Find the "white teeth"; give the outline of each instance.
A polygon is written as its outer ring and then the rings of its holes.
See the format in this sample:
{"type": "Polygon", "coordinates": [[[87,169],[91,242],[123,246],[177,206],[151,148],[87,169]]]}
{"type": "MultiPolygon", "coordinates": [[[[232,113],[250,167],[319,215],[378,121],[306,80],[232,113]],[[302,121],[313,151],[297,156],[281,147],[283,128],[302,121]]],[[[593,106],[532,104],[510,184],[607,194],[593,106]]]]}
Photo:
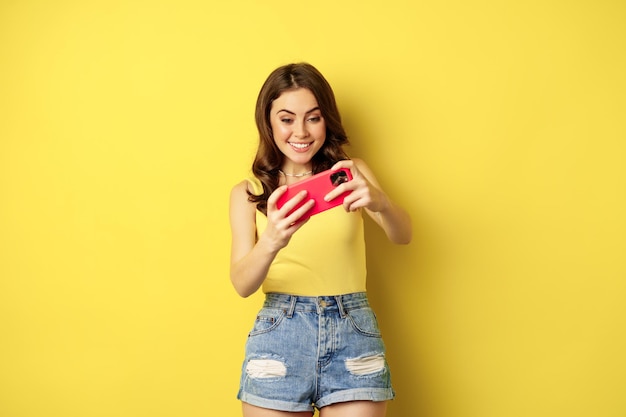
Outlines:
{"type": "Polygon", "coordinates": [[[311,145],[307,143],[291,143],[290,141],[290,145],[294,147],[299,149],[303,149],[308,147],[311,145]]]}

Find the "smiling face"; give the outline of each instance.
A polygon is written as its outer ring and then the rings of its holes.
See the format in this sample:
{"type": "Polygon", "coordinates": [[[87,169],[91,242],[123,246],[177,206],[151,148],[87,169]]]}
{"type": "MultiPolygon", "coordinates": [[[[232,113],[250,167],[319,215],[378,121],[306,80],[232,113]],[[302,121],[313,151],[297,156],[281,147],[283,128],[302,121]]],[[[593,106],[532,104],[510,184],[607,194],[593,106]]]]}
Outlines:
{"type": "Polygon", "coordinates": [[[285,156],[282,168],[284,172],[295,174],[305,172],[311,169],[311,160],[323,145],[326,138],[326,125],[317,101],[312,92],[304,87],[292,90],[288,90],[282,93],[272,104],[269,117],[274,141],[279,149],[285,156]]]}

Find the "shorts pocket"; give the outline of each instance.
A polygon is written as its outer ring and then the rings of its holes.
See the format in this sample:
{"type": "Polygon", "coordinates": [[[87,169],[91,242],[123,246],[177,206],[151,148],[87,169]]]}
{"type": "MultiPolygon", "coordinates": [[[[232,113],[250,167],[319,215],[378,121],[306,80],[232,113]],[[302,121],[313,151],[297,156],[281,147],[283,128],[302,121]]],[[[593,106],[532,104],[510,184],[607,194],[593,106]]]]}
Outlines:
{"type": "Polygon", "coordinates": [[[286,315],[286,311],[282,309],[268,308],[264,308],[259,311],[257,316],[253,327],[249,334],[249,337],[255,336],[261,334],[270,332],[278,327],[280,323],[286,315]]]}
{"type": "Polygon", "coordinates": [[[369,307],[357,308],[359,309],[350,310],[346,312],[348,319],[350,320],[353,327],[357,332],[363,335],[373,337],[381,337],[381,335],[376,316],[373,310],[369,307]]]}

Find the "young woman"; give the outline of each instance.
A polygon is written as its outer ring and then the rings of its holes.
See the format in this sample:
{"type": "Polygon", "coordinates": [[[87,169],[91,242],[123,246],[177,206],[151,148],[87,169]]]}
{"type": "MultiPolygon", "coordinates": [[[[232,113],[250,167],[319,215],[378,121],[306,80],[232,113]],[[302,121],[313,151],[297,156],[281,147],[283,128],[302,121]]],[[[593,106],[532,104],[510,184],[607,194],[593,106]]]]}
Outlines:
{"type": "Polygon", "coordinates": [[[349,159],[342,147],[348,142],[330,85],[317,69],[306,63],[285,65],[272,72],[259,93],[256,108],[256,119],[260,141],[250,178],[234,186],[231,193],[230,216],[232,235],[230,279],[239,295],[246,298],[262,287],[266,298],[248,338],[238,397],[242,402],[244,417],[311,416],[317,407],[321,417],[383,417],[386,411],[386,401],[394,397],[384,346],[375,316],[368,303],[366,292],[365,246],[362,213],[367,213],[385,232],[390,241],[400,244],[408,244],[412,236],[410,216],[388,197],[367,165],[360,159],[349,159]],[[348,168],[354,179],[338,186],[325,197],[329,200],[348,192],[342,205],[310,217],[304,216],[315,203],[302,191],[278,209],[277,201],[289,185],[331,168],[348,168]],[[292,209],[304,200],[305,204],[291,213],[292,209]]]}

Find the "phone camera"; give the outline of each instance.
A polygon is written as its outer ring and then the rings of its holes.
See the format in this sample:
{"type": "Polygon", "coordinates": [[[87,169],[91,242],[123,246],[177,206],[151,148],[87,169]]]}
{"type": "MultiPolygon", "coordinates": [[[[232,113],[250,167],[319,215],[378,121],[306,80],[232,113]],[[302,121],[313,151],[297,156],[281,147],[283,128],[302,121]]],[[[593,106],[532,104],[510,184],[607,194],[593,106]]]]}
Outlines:
{"type": "Polygon", "coordinates": [[[344,171],[338,171],[338,172],[331,174],[330,178],[333,186],[336,187],[343,183],[348,182],[348,177],[346,172],[344,171]]]}

